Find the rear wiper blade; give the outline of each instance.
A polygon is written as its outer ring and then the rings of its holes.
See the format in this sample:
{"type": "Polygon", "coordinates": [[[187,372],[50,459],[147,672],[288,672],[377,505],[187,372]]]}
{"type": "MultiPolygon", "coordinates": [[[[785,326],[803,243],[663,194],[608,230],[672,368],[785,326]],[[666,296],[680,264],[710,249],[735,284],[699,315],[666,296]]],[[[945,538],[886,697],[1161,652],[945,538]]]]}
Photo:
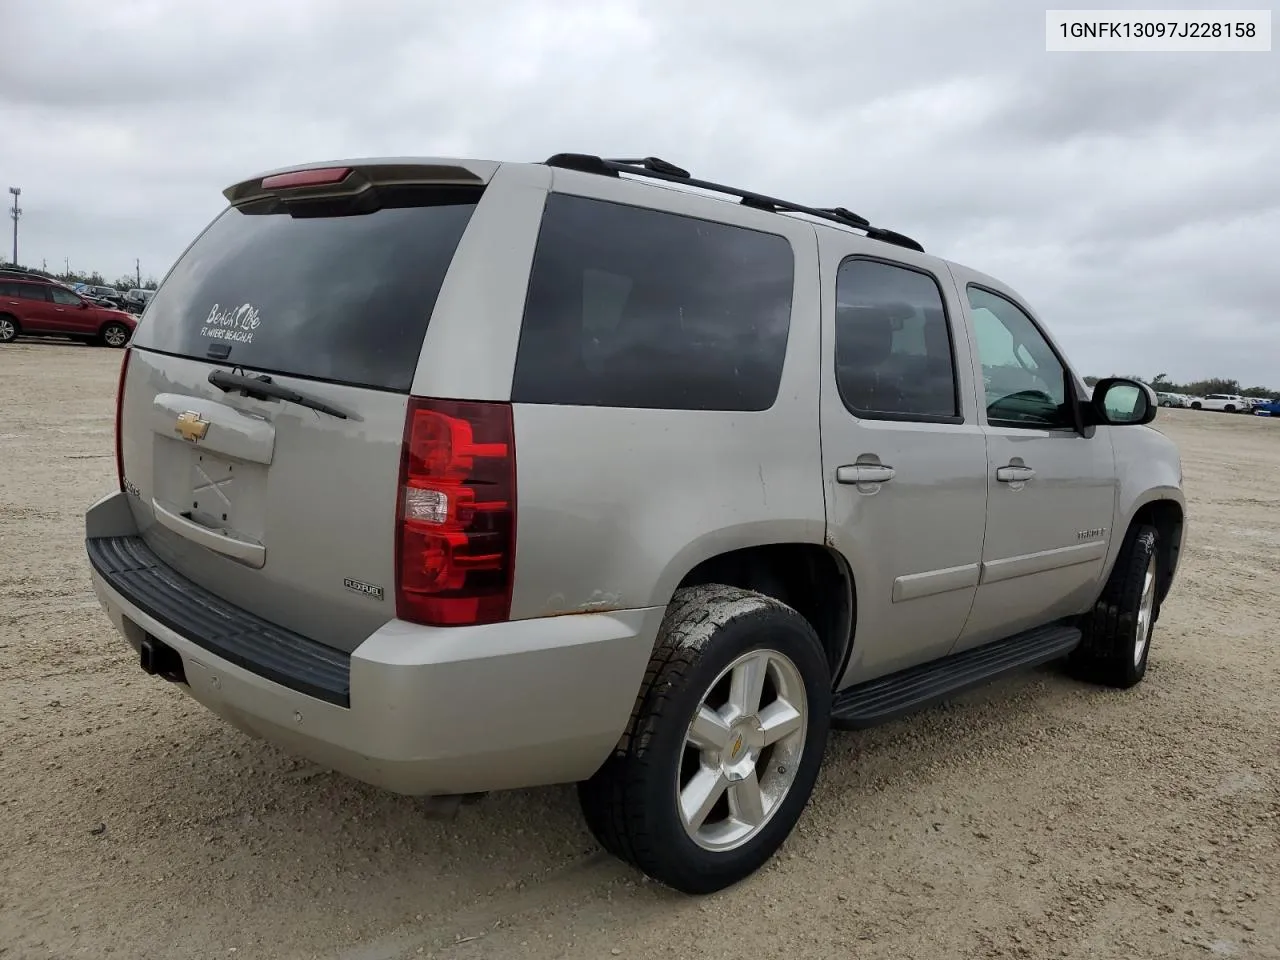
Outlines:
{"type": "Polygon", "coordinates": [[[265,375],[251,376],[215,369],[208,374],[208,382],[224,391],[239,390],[244,394],[262,399],[273,398],[284,400],[342,419],[350,419],[348,414],[323,402],[274,383],[265,375]]]}

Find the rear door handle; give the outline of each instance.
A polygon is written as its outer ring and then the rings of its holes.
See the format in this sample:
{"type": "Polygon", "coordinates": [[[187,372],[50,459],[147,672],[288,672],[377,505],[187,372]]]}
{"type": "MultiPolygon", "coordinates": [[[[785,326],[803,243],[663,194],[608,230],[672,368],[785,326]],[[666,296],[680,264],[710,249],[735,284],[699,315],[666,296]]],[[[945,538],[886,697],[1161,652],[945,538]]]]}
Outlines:
{"type": "Polygon", "coordinates": [[[999,482],[1018,483],[1028,481],[1034,477],[1035,471],[1030,467],[1019,465],[1007,465],[996,469],[996,477],[999,482]]]}
{"type": "Polygon", "coordinates": [[[838,483],[851,485],[864,484],[884,483],[894,478],[895,472],[893,467],[885,465],[857,463],[838,467],[836,471],[836,479],[838,483]]]}
{"type": "Polygon", "coordinates": [[[261,569],[265,564],[265,546],[236,538],[214,530],[163,506],[153,498],[151,502],[155,518],[159,523],[176,533],[208,549],[225,555],[256,569],[261,569]]]}

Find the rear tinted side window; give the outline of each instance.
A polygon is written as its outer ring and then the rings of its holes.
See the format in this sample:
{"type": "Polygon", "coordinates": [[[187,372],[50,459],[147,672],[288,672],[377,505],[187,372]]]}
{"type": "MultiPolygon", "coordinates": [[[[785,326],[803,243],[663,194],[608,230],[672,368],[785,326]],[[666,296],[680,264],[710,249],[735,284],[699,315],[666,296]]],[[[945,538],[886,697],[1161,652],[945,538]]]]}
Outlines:
{"type": "Polygon", "coordinates": [[[554,193],[548,199],[533,262],[514,375],[511,399],[516,402],[639,408],[758,411],[771,407],[777,395],[787,346],[794,277],[794,257],[790,243],[780,236],[669,213],[554,193]]]}
{"type": "Polygon", "coordinates": [[[256,210],[228,207],[178,262],[150,303],[133,341],[136,346],[194,358],[216,360],[252,369],[404,392],[409,390],[433,308],[454,253],[479,198],[478,190],[405,188],[381,191],[374,213],[335,208],[330,215],[291,215],[277,206],[256,210]]]}
{"type": "Polygon", "coordinates": [[[16,298],[41,301],[47,300],[45,289],[42,285],[24,282],[0,282],[0,295],[16,298]]]}
{"type": "Polygon", "coordinates": [[[846,407],[859,417],[934,422],[961,422],[950,328],[941,292],[935,278],[923,271],[876,261],[853,258],[843,261],[836,274],[835,356],[838,388],[846,407]]]}

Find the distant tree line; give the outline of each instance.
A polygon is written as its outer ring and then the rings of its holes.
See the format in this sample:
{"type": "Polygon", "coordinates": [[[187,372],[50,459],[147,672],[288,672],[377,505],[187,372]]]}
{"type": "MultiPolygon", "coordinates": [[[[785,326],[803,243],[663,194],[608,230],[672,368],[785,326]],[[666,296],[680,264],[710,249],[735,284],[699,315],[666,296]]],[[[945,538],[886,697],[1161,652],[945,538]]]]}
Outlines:
{"type": "Polygon", "coordinates": [[[58,281],[65,284],[84,283],[97,286],[110,286],[123,292],[138,287],[153,290],[158,288],[158,280],[152,276],[147,276],[139,286],[136,275],[124,275],[113,281],[106,280],[100,272],[85,273],[80,271],[71,271],[58,273],[31,267],[19,267],[18,269],[29,273],[58,281]]]}
{"type": "MultiPolygon", "coordinates": [[[[1204,396],[1208,394],[1228,394],[1264,398],[1280,397],[1280,390],[1259,386],[1243,388],[1237,379],[1212,378],[1185,383],[1178,383],[1169,379],[1166,373],[1161,373],[1152,378],[1148,378],[1134,375],[1126,375],[1128,379],[1138,380],[1149,385],[1158,392],[1181,394],[1192,396],[1204,396]]],[[[1095,385],[1100,378],[1091,376],[1083,378],[1089,386],[1095,385]]]]}

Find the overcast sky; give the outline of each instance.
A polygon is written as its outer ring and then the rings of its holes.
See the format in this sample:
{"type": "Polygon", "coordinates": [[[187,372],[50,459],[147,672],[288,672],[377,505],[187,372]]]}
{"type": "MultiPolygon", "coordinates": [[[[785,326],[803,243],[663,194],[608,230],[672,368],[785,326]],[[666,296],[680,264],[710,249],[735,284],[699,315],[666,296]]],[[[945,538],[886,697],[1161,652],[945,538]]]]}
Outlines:
{"type": "Polygon", "coordinates": [[[396,0],[0,0],[0,186],[21,185],[20,261],[101,271],[109,280],[134,270],[160,277],[222,204],[221,188],[264,169],[321,158],[415,154],[539,160],[560,151],[663,156],[705,177],[823,206],[842,205],[919,239],[929,251],[994,274],[1017,288],[1047,320],[1083,373],[1217,377],[1280,386],[1280,54],[1046,54],[1043,5],[1016,0],[813,0],[680,3],[675,0],[505,0],[482,5],[396,0]]]}

